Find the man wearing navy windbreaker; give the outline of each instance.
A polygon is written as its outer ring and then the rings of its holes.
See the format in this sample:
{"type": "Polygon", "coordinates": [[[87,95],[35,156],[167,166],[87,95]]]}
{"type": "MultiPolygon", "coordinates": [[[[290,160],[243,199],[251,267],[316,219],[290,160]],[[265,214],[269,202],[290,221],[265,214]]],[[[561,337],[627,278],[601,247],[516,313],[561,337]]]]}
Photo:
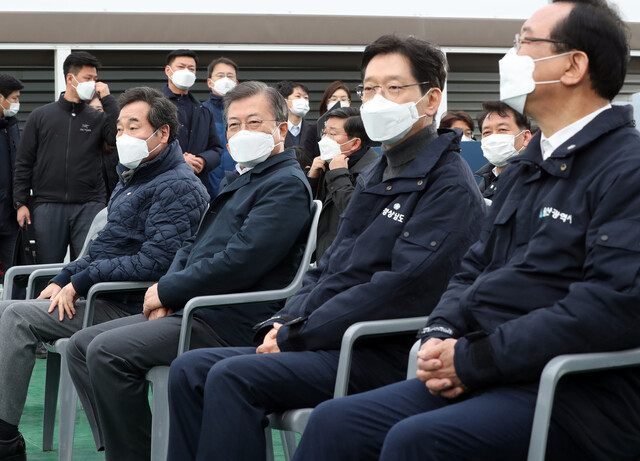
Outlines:
{"type": "MultiPolygon", "coordinates": [[[[368,136],[385,144],[384,156],[360,174],[354,194],[341,219],[336,238],[315,269],[308,272],[299,293],[290,298],[282,310],[257,326],[259,347],[196,350],[180,357],[172,366],[170,380],[170,425],[169,460],[207,459],[242,460],[265,459],[264,415],[285,409],[314,406],[332,396],[341,339],[347,327],[358,321],[427,315],[436,304],[467,248],[477,239],[485,208],[468,166],[459,155],[459,135],[449,129],[438,134],[432,122],[439,105],[446,76],[446,59],[440,50],[420,39],[383,36],[366,48],[362,65],[364,84],[359,91],[364,102],[362,117],[368,136]]],[[[363,391],[401,379],[413,335],[369,341],[356,349],[350,391],[363,391]]]]}
{"type": "Polygon", "coordinates": [[[207,70],[208,76],[207,83],[211,91],[208,100],[202,103],[212,114],[220,141],[223,147],[220,164],[209,173],[209,179],[211,195],[214,197],[218,194],[221,181],[224,179],[226,171],[233,171],[235,167],[236,163],[231,156],[226,146],[227,142],[224,118],[223,98],[225,94],[236,86],[238,82],[237,78],[238,68],[237,64],[233,61],[224,57],[220,57],[213,60],[208,66],[207,70]]]}
{"type": "MultiPolygon", "coordinates": [[[[625,24],[604,0],[558,1],[539,9],[523,26],[513,48],[500,62],[501,99],[515,110],[531,116],[541,129],[523,153],[515,157],[502,176],[479,241],[473,245],[421,334],[423,341],[418,361],[418,378],[319,406],[312,415],[295,458],[306,461],[325,460],[526,460],[540,375],[547,362],[560,354],[623,350],[640,346],[640,245],[637,230],[640,223],[640,139],[630,107],[610,106],[624,82],[629,55],[625,24]]],[[[565,377],[559,384],[552,413],[546,460],[637,460],[640,454],[640,373],[637,367],[565,377]]]]}

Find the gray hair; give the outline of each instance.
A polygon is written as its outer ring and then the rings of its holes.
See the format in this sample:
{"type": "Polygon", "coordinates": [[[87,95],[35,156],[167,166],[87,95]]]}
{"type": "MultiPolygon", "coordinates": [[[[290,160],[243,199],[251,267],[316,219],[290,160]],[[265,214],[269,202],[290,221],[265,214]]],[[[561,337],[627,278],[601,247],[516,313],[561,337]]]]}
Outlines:
{"type": "Polygon", "coordinates": [[[282,95],[275,89],[259,81],[248,81],[239,84],[226,94],[223,101],[224,113],[224,120],[227,121],[228,115],[228,109],[231,103],[235,101],[248,98],[256,95],[263,94],[267,97],[271,107],[271,111],[274,119],[277,123],[282,123],[287,121],[288,117],[288,107],[286,102],[282,95]]]}
{"type": "Polygon", "coordinates": [[[152,127],[156,130],[165,125],[169,126],[169,134],[168,145],[176,139],[180,128],[177,107],[158,90],[150,87],[137,87],[127,90],[121,94],[118,100],[119,105],[121,109],[127,105],[136,102],[141,101],[149,104],[150,108],[148,116],[148,120],[152,127]]]}

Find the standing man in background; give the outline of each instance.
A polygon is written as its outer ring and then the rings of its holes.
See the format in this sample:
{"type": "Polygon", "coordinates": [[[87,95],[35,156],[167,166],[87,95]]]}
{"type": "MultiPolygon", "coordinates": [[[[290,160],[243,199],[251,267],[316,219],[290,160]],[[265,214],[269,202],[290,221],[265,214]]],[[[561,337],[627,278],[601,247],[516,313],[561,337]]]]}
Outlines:
{"type": "Polygon", "coordinates": [[[189,91],[196,79],[197,54],[191,50],[181,49],[170,52],[167,56],[165,72],[168,78],[168,83],[163,89],[163,94],[178,108],[178,115],[181,126],[178,138],[186,162],[191,166],[195,173],[207,188],[212,197],[212,189],[208,177],[209,173],[220,164],[223,147],[218,136],[213,115],[189,91]]]}
{"type": "Polygon", "coordinates": [[[29,115],[17,152],[13,184],[13,197],[19,226],[33,221],[38,248],[38,263],[63,262],[69,244],[71,260],[75,260],[82,247],[90,225],[97,212],[105,206],[106,199],[105,186],[102,174],[102,159],[104,142],[115,146],[116,122],[118,111],[116,100],[110,93],[108,85],[98,81],[97,71],[100,65],[97,59],[89,53],[80,51],[69,55],[62,65],[66,83],[66,90],[57,101],[38,108],[29,115]],[[105,112],[96,111],[84,104],[95,96],[100,97],[105,112]],[[33,193],[33,210],[28,204],[31,189],[33,193]]]}
{"type": "Polygon", "coordinates": [[[284,81],[276,83],[276,88],[285,99],[289,108],[288,117],[288,132],[285,141],[285,148],[300,146],[310,153],[312,158],[314,158],[320,155],[319,149],[317,144],[316,129],[316,124],[307,121],[304,118],[310,110],[308,88],[303,84],[298,82],[284,81]]]}
{"type": "Polygon", "coordinates": [[[19,80],[8,74],[0,74],[0,282],[2,282],[4,274],[11,266],[13,257],[13,252],[18,229],[16,222],[16,214],[13,206],[12,191],[12,179],[15,163],[16,153],[20,139],[20,133],[16,116],[20,106],[19,101],[20,91],[24,86],[19,80]]]}
{"type": "Polygon", "coordinates": [[[224,57],[215,58],[208,66],[207,73],[208,76],[207,83],[211,91],[209,99],[202,104],[212,113],[216,128],[223,149],[220,165],[212,170],[209,174],[209,180],[212,192],[211,197],[215,197],[219,190],[219,184],[225,175],[225,171],[234,171],[236,163],[232,158],[226,146],[227,142],[225,126],[223,114],[223,98],[225,94],[235,87],[238,83],[237,75],[238,71],[238,65],[233,61],[224,57]]]}

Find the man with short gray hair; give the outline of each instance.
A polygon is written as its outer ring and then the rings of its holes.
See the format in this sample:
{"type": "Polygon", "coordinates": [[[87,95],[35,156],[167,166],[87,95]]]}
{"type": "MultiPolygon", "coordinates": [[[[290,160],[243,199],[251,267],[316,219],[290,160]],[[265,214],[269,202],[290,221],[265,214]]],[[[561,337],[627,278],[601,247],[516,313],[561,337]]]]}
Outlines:
{"type": "MultiPolygon", "coordinates": [[[[151,422],[145,374],[154,366],[170,364],[176,356],[182,319],[180,312],[191,297],[266,290],[285,287],[294,277],[303,251],[310,219],[312,202],[310,188],[292,150],[284,150],[283,141],[287,132],[287,105],[277,91],[260,82],[244,82],[225,95],[224,109],[229,151],[238,165],[236,171],[227,173],[227,183],[213,200],[196,236],[179,250],[167,273],[145,294],[144,313],[82,330],[72,337],[69,346],[69,369],[88,416],[97,415],[99,424],[94,432],[98,448],[105,447],[107,460],[149,459],[151,422]]],[[[192,331],[192,348],[253,345],[253,326],[271,315],[281,307],[279,302],[204,311],[196,317],[192,331]]]]}

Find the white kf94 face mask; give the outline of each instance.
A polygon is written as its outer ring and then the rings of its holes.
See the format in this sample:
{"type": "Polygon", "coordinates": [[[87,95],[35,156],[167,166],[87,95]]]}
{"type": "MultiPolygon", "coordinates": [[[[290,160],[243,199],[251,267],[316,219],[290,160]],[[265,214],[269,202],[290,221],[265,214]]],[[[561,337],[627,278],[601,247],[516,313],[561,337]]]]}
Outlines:
{"type": "Polygon", "coordinates": [[[222,96],[226,95],[226,94],[236,86],[236,82],[231,79],[226,77],[216,80],[213,84],[213,90],[218,94],[222,96]]]}
{"type": "Polygon", "coordinates": [[[119,136],[116,140],[116,144],[119,160],[122,165],[131,170],[136,168],[140,165],[141,161],[147,157],[161,145],[159,144],[150,151],[148,150],[147,141],[156,134],[157,130],[145,140],[145,139],[136,138],[126,134],[119,136]]]}
{"type": "Polygon", "coordinates": [[[482,139],[481,144],[483,155],[491,164],[497,167],[502,167],[508,164],[509,159],[521,152],[514,147],[515,138],[523,134],[524,130],[517,135],[505,134],[493,134],[482,139]]]}
{"type": "Polygon", "coordinates": [[[290,102],[292,102],[292,106],[290,109],[293,114],[297,116],[303,117],[310,111],[309,101],[303,98],[298,98],[300,99],[295,99],[290,102]]]}
{"type": "Polygon", "coordinates": [[[253,167],[263,162],[269,157],[275,146],[283,142],[274,143],[273,134],[278,128],[277,126],[271,133],[271,134],[259,131],[241,130],[228,139],[229,152],[234,161],[244,167],[253,167]]]}
{"type": "Polygon", "coordinates": [[[514,48],[511,48],[503,58],[499,61],[500,83],[500,100],[508,105],[518,112],[523,114],[527,95],[533,92],[536,85],[545,84],[559,83],[559,80],[535,82],[533,78],[533,74],[536,62],[555,58],[571,54],[571,51],[534,60],[529,56],[518,56],[514,48]]]}
{"type": "Polygon", "coordinates": [[[182,69],[174,72],[171,68],[172,72],[171,79],[174,85],[178,88],[182,90],[186,90],[190,88],[194,84],[196,79],[196,75],[187,69],[182,69]]]}
{"type": "Polygon", "coordinates": [[[333,158],[342,153],[341,150],[341,146],[352,142],[356,139],[352,139],[344,143],[340,144],[336,141],[328,136],[324,136],[318,143],[320,154],[321,159],[325,161],[331,161],[333,158]]]}
{"type": "Polygon", "coordinates": [[[19,111],[20,107],[20,103],[10,103],[10,107],[9,109],[5,109],[0,106],[0,109],[2,109],[4,114],[4,117],[12,117],[16,115],[19,111]]]}
{"type": "Polygon", "coordinates": [[[370,139],[389,145],[396,143],[404,137],[418,120],[427,115],[419,115],[416,105],[423,99],[428,96],[431,91],[430,89],[422,98],[416,102],[410,102],[402,104],[398,104],[385,98],[380,94],[376,94],[373,98],[365,103],[361,107],[361,116],[366,132],[370,139]]]}
{"type": "Polygon", "coordinates": [[[73,88],[75,88],[79,98],[84,101],[88,101],[94,98],[95,92],[95,81],[91,81],[79,82],[72,73],[73,78],[79,84],[73,88]]]}

